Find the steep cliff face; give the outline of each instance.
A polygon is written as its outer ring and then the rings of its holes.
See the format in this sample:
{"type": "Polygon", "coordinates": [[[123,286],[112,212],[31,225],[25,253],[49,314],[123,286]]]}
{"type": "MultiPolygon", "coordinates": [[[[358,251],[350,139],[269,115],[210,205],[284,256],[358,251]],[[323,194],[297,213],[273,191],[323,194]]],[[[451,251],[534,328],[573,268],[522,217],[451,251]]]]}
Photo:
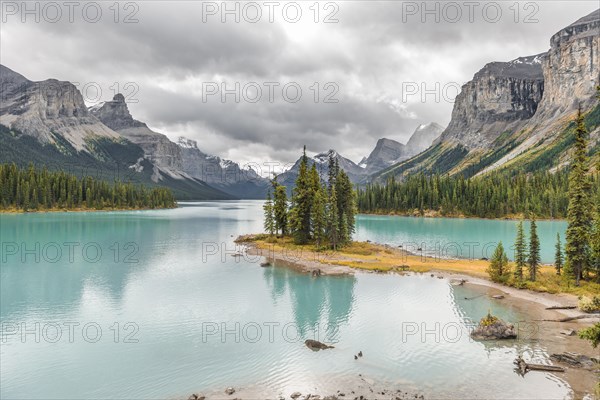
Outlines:
{"type": "Polygon", "coordinates": [[[198,147],[196,141],[184,137],[180,137],[177,142],[181,152],[182,158],[182,170],[188,175],[206,182],[212,186],[231,194],[241,198],[254,199],[264,199],[270,185],[269,180],[260,176],[253,168],[243,168],[237,163],[230,160],[224,160],[216,156],[208,155],[202,152],[198,147]]]}
{"type": "MultiPolygon", "coordinates": [[[[539,170],[552,170],[568,164],[572,137],[569,125],[573,120],[579,105],[586,116],[586,122],[590,131],[590,147],[597,146],[600,141],[600,107],[597,102],[595,86],[600,84],[600,10],[596,10],[553,35],[550,41],[550,49],[547,53],[517,59],[507,63],[490,63],[478,72],[472,81],[463,86],[462,91],[456,99],[450,124],[431,148],[427,149],[424,153],[399,163],[372,177],[381,181],[391,174],[399,178],[416,171],[461,174],[468,176],[483,174],[499,168],[515,168],[529,172],[539,170]]],[[[598,151],[591,148],[591,152],[598,158],[598,151]]]]}
{"type": "Polygon", "coordinates": [[[147,158],[152,161],[155,165],[176,177],[183,168],[181,149],[178,145],[170,141],[168,137],[162,134],[155,132],[148,128],[146,124],[136,120],[132,117],[129,111],[123,95],[117,93],[111,101],[101,103],[90,108],[90,112],[106,125],[142,148],[147,158]]]}
{"type": "Polygon", "coordinates": [[[72,83],[51,79],[39,82],[34,82],[0,64],[0,124],[19,131],[24,134],[34,137],[42,143],[50,143],[54,144],[64,139],[78,151],[92,151],[89,145],[89,140],[95,138],[119,139],[119,135],[104,125],[95,117],[89,113],[79,90],[72,83]]]}
{"type": "Polygon", "coordinates": [[[595,86],[600,83],[600,9],[584,17],[553,35],[550,41],[551,47],[543,63],[544,87],[544,95],[539,105],[539,111],[535,114],[534,122],[539,122],[576,109],[580,103],[584,110],[590,108],[595,101],[595,86]]]}
{"type": "MultiPolygon", "coordinates": [[[[551,47],[542,63],[544,79],[544,94],[534,115],[522,129],[526,133],[519,138],[520,144],[479,173],[484,173],[505,166],[509,163],[516,163],[526,165],[552,152],[563,145],[566,126],[573,120],[580,105],[584,113],[594,108],[597,103],[595,86],[600,84],[600,9],[582,18],[553,35],[550,41],[551,47]]],[[[550,166],[552,168],[568,163],[568,152],[563,151],[556,154],[550,166]]],[[[598,142],[599,130],[590,124],[592,144],[598,142]]],[[[590,118],[591,123],[596,119],[590,118]]],[[[541,164],[547,166],[548,162],[541,164]]]]}
{"type": "Polygon", "coordinates": [[[474,79],[464,85],[455,102],[450,123],[439,139],[439,142],[447,142],[459,144],[469,149],[489,147],[496,138],[504,132],[518,130],[536,112],[544,91],[544,81],[542,69],[542,63],[546,53],[534,56],[522,57],[509,62],[496,62],[490,63],[474,75],[474,79]]]}

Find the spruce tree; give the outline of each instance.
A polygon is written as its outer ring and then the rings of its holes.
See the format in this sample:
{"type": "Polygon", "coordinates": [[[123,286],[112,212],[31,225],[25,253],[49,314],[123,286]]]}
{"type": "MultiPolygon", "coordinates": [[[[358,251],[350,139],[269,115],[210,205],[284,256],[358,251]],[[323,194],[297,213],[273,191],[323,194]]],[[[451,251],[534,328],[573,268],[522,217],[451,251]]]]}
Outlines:
{"type": "Polygon", "coordinates": [[[312,200],[312,190],[308,166],[308,159],[306,155],[306,149],[305,146],[299,167],[299,171],[292,194],[292,204],[290,216],[290,222],[292,234],[296,244],[307,244],[310,238],[310,219],[312,200]]]}
{"type": "Polygon", "coordinates": [[[590,248],[591,252],[590,263],[591,270],[595,273],[596,281],[600,283],[600,192],[596,197],[596,202],[594,219],[590,242],[590,248]]]}
{"type": "Polygon", "coordinates": [[[536,282],[537,272],[540,262],[540,245],[539,238],[537,232],[537,225],[535,219],[532,219],[530,226],[530,235],[529,250],[528,259],[529,279],[536,282]]]}
{"type": "Polygon", "coordinates": [[[496,248],[490,261],[490,264],[487,270],[488,274],[490,278],[493,282],[497,282],[504,283],[507,277],[508,259],[501,241],[496,248]]]}
{"type": "Polygon", "coordinates": [[[562,250],[562,246],[561,242],[560,235],[558,232],[557,235],[555,249],[555,268],[558,276],[559,275],[561,274],[561,270],[563,266],[564,260],[564,258],[562,250]]]}
{"type": "Polygon", "coordinates": [[[339,170],[336,179],[335,187],[336,191],[338,215],[338,222],[339,238],[340,244],[345,244],[350,242],[355,229],[354,222],[355,211],[354,190],[347,174],[343,170],[339,170]]]}
{"type": "Polygon", "coordinates": [[[314,195],[314,199],[313,206],[311,210],[311,219],[312,233],[317,249],[320,249],[326,241],[327,216],[326,213],[326,189],[319,187],[314,195]]]}
{"type": "Polygon", "coordinates": [[[333,250],[337,250],[337,247],[339,243],[339,216],[336,189],[335,184],[331,189],[328,203],[327,216],[328,219],[327,224],[327,235],[330,243],[333,250]]]}
{"type": "Polygon", "coordinates": [[[526,249],[526,245],[523,227],[523,221],[520,221],[517,227],[517,236],[515,242],[515,261],[514,278],[518,281],[522,281],[523,277],[523,269],[526,265],[527,258],[526,249]]]}
{"type": "Polygon", "coordinates": [[[275,224],[275,232],[281,232],[281,236],[286,236],[288,229],[288,205],[287,198],[286,187],[281,185],[277,182],[277,177],[275,176],[271,181],[274,192],[274,197],[273,212],[275,224]]]}
{"type": "Polygon", "coordinates": [[[576,121],[574,152],[570,168],[569,187],[568,226],[566,236],[566,270],[575,275],[576,286],[578,286],[584,270],[588,263],[588,251],[587,249],[591,224],[590,202],[589,198],[590,184],[588,177],[587,130],[581,110],[579,108],[576,121]]]}
{"type": "Polygon", "coordinates": [[[263,206],[264,214],[264,228],[267,233],[272,236],[275,232],[275,227],[274,210],[273,203],[271,198],[271,194],[270,190],[267,194],[267,200],[263,206]]]}

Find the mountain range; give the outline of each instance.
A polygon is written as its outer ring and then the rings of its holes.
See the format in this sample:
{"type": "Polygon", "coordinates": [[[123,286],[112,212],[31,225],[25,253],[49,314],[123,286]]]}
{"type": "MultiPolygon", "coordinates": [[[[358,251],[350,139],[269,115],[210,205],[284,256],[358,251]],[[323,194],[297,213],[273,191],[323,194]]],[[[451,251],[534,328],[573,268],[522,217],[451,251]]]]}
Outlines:
{"type": "Polygon", "coordinates": [[[599,156],[600,110],[596,96],[596,86],[600,84],[600,10],[597,10],[555,33],[550,40],[550,49],[546,52],[531,56],[521,57],[508,62],[493,62],[486,65],[474,75],[473,79],[464,85],[455,101],[450,123],[431,147],[418,155],[397,163],[374,174],[372,179],[382,182],[393,176],[398,179],[417,172],[460,174],[469,177],[497,170],[508,170],[526,173],[541,170],[553,171],[568,163],[570,146],[573,142],[574,119],[579,107],[587,114],[585,118],[590,134],[590,153],[597,162],[599,156]]]}
{"type": "MultiPolygon", "coordinates": [[[[463,85],[455,101],[450,122],[446,128],[434,123],[418,126],[406,144],[387,138],[379,138],[372,152],[357,164],[332,150],[320,153],[310,158],[325,180],[329,155],[335,157],[354,183],[384,182],[391,177],[399,179],[413,173],[440,173],[470,177],[498,170],[507,170],[526,173],[541,170],[553,171],[567,164],[572,140],[573,120],[579,106],[586,114],[586,123],[590,131],[590,155],[597,161],[600,157],[600,109],[596,95],[596,86],[600,84],[600,9],[555,33],[550,39],[550,50],[535,55],[520,57],[508,62],[491,62],[475,73],[472,80],[463,85]]],[[[159,185],[170,187],[178,199],[211,199],[264,198],[270,181],[250,168],[243,168],[236,162],[204,153],[196,141],[181,137],[175,142],[132,116],[122,94],[116,94],[112,100],[87,107],[79,90],[69,82],[52,79],[35,82],[0,64],[0,161],[25,165],[31,162],[52,169],[62,169],[80,175],[93,174],[108,181],[116,178],[153,186],[159,185]]],[[[278,180],[291,190],[298,172],[299,160],[291,168],[279,175],[278,180]]]]}
{"type": "MultiPolygon", "coordinates": [[[[0,64],[0,85],[2,89],[0,107],[0,161],[26,165],[31,162],[48,168],[66,170],[80,176],[92,173],[104,179],[111,180],[116,178],[149,185],[162,185],[170,187],[179,199],[205,199],[264,198],[270,185],[269,179],[261,176],[251,168],[243,168],[236,162],[204,153],[196,141],[180,136],[175,143],[165,135],[153,130],[145,123],[134,119],[122,94],[117,94],[110,100],[87,107],[79,90],[69,82],[51,79],[35,82],[0,64]]],[[[332,150],[315,155],[311,160],[326,176],[328,153],[334,152],[339,164],[348,174],[354,183],[362,183],[372,172],[424,150],[442,130],[436,123],[419,127],[406,145],[389,139],[381,139],[362,167],[332,150]]],[[[299,162],[281,175],[279,181],[292,189],[299,162]]]]}
{"type": "MultiPolygon", "coordinates": [[[[371,175],[396,163],[409,158],[427,149],[439,136],[444,129],[438,124],[434,122],[418,126],[406,144],[401,143],[391,139],[383,138],[378,140],[375,147],[371,153],[357,164],[341,155],[333,149],[317,154],[307,160],[310,168],[314,163],[323,181],[327,181],[329,159],[330,155],[337,160],[339,167],[345,171],[352,182],[359,185],[368,183],[371,175]]],[[[301,158],[299,158],[291,168],[279,175],[277,179],[279,183],[287,187],[290,193],[298,174],[301,158]]]]}

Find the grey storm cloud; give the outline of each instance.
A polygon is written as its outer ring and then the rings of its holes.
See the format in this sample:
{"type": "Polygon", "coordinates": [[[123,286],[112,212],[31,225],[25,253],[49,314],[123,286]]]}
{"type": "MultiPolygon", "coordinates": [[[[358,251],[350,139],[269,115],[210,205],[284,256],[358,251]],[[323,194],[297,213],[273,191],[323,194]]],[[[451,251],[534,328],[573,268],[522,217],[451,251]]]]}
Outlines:
{"type": "MultiPolygon", "coordinates": [[[[2,2],[3,19],[0,28],[0,62],[33,80],[52,78],[84,83],[94,82],[103,89],[93,101],[110,99],[117,89],[127,94],[124,83],[133,82],[135,86],[128,97],[133,116],[174,139],[181,134],[197,140],[202,151],[245,162],[263,160],[293,162],[304,143],[312,153],[334,148],[355,161],[370,152],[378,138],[387,137],[405,142],[418,124],[434,121],[443,125],[449,122],[453,98],[417,93],[407,97],[407,84],[421,89],[450,88],[447,92],[453,94],[487,62],[508,60],[545,51],[553,33],[597,8],[597,0],[564,3],[559,1],[518,2],[442,2],[344,1],[319,3],[319,23],[313,22],[312,2],[300,2],[304,16],[297,24],[286,21],[281,12],[275,10],[273,23],[267,20],[265,2],[256,2],[264,14],[259,23],[234,22],[231,14],[223,24],[220,14],[202,16],[206,7],[221,6],[223,2],[163,1],[121,2],[116,23],[112,2],[100,2],[103,15],[95,24],[85,20],[76,11],[74,23],[64,17],[53,23],[36,21],[7,13],[6,3],[19,5],[23,2],[2,2]],[[203,99],[204,84],[213,82],[232,88],[236,84],[278,82],[274,101],[267,100],[265,92],[258,102],[221,100],[219,94],[203,99]],[[302,88],[302,99],[294,103],[285,100],[279,88],[294,81],[302,88]],[[324,84],[336,84],[335,103],[324,103],[324,84]],[[323,19],[333,10],[338,23],[323,23],[323,19]],[[138,23],[124,23],[124,18],[133,11],[138,23]],[[315,82],[319,84],[319,102],[313,100],[315,82]],[[488,4],[493,3],[501,9],[502,16],[494,22],[496,7],[488,4]],[[475,4],[471,21],[466,3],[475,4]],[[439,22],[434,13],[422,13],[438,8],[439,22]],[[455,21],[457,7],[463,15],[455,21]]],[[[248,2],[230,2],[226,7],[244,7],[248,2]]]]}

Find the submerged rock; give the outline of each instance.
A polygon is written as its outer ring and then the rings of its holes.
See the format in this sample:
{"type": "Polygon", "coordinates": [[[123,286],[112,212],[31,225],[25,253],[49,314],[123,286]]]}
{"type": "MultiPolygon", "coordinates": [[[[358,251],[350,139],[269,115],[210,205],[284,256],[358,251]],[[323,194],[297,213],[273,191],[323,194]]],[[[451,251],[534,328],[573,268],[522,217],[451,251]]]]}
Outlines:
{"type": "Polygon", "coordinates": [[[227,395],[231,395],[235,393],[235,389],[231,387],[230,387],[226,389],[225,392],[227,395]]]}
{"type": "Polygon", "coordinates": [[[321,350],[327,349],[334,348],[334,346],[330,346],[315,340],[314,340],[309,339],[305,341],[305,345],[312,350],[316,351],[321,350]]]}
{"type": "Polygon", "coordinates": [[[507,323],[496,317],[491,315],[489,314],[481,320],[477,328],[474,329],[471,333],[471,338],[478,340],[488,340],[509,339],[513,339],[517,337],[517,333],[514,325],[507,323]]]}
{"type": "Polygon", "coordinates": [[[587,368],[591,368],[599,364],[600,360],[596,358],[589,357],[584,355],[575,353],[566,352],[558,354],[553,354],[549,357],[555,361],[568,364],[573,367],[587,368]]]}

